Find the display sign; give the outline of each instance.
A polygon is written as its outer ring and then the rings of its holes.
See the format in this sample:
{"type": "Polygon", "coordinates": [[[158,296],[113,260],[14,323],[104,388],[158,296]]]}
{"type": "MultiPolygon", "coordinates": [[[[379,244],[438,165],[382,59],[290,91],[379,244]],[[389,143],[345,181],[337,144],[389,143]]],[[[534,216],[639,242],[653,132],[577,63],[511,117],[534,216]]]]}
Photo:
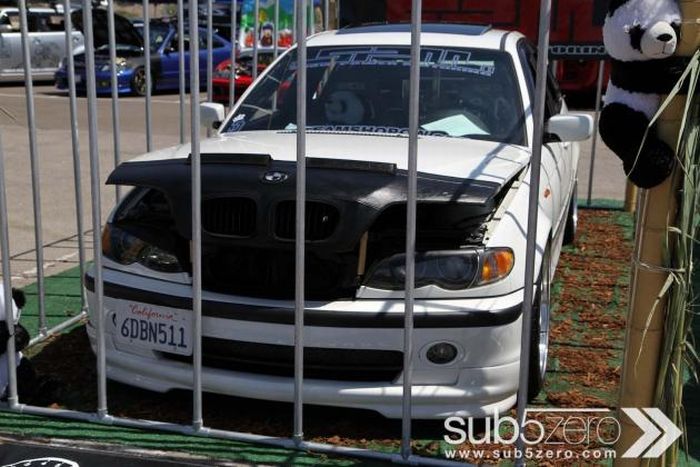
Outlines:
{"type": "MultiPolygon", "coordinates": [[[[553,58],[597,59],[604,58],[606,54],[602,38],[602,28],[609,0],[553,0],[551,25],[550,50],[553,58]]],[[[428,22],[441,22],[491,24],[496,28],[520,31],[536,43],[538,34],[540,0],[423,0],[423,21],[428,22]]],[[[411,0],[386,0],[386,19],[390,22],[401,22],[410,21],[411,0]]]]}
{"type": "MultiPolygon", "coordinates": [[[[279,0],[279,24],[275,24],[275,0],[259,0],[259,29],[257,38],[259,47],[270,48],[274,46],[275,36],[278,42],[278,47],[287,48],[293,44],[294,12],[294,0],[279,0]]],[[[255,19],[255,0],[244,0],[241,7],[239,45],[243,49],[248,49],[254,47],[255,35],[254,31],[255,19]]],[[[322,12],[320,6],[320,0],[313,0],[313,9],[309,8],[307,24],[318,25],[322,17],[322,12]]]]}

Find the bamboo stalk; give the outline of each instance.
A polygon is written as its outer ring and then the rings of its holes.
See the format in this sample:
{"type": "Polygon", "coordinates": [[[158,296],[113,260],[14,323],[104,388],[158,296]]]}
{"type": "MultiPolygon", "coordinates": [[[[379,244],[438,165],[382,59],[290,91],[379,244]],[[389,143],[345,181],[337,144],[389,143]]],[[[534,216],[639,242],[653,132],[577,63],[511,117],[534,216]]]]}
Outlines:
{"type": "MultiPolygon", "coordinates": [[[[669,266],[666,228],[674,218],[677,208],[675,197],[677,181],[670,178],[653,189],[640,191],[635,245],[632,267],[628,321],[620,392],[619,407],[632,407],[636,408],[651,407],[654,401],[654,391],[659,371],[659,358],[663,338],[667,295],[661,293],[669,275],[661,270],[669,266]]],[[[638,440],[642,433],[635,423],[621,413],[622,432],[616,448],[618,455],[615,466],[641,466],[641,459],[621,459],[621,455],[638,440]]],[[[676,101],[659,120],[658,130],[660,137],[674,148],[680,124],[678,116],[683,107],[681,101],[676,101]]]]}
{"type": "Polygon", "coordinates": [[[626,212],[633,213],[637,210],[637,201],[638,191],[637,187],[633,184],[627,180],[625,192],[624,209],[626,212]]]}
{"type": "MultiPolygon", "coordinates": [[[[665,320],[668,300],[664,288],[670,274],[663,271],[670,266],[670,253],[675,245],[668,243],[667,228],[675,221],[677,210],[676,195],[679,185],[679,177],[671,177],[662,184],[650,190],[641,190],[638,204],[635,248],[633,258],[626,340],[619,402],[618,407],[649,407],[654,406],[661,351],[663,342],[665,320]]],[[[677,55],[690,57],[700,45],[700,0],[679,0],[684,20],[677,55]]],[[[666,110],[658,122],[657,130],[661,138],[675,148],[684,109],[684,99],[677,98],[666,110]]],[[[642,434],[637,425],[621,413],[619,418],[622,425],[621,437],[616,445],[617,456],[615,466],[640,466],[643,459],[622,459],[621,456],[642,434]]],[[[679,391],[683,380],[676,380],[674,389],[679,391]]],[[[679,360],[674,355],[674,365],[679,360]]]]}

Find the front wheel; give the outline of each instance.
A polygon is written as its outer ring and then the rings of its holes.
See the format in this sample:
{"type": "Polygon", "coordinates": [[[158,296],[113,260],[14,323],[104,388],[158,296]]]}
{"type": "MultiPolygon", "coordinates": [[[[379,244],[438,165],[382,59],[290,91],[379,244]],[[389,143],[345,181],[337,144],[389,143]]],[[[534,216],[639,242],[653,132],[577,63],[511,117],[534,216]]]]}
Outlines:
{"type": "Polygon", "coordinates": [[[547,245],[542,261],[542,265],[537,286],[537,290],[531,316],[531,337],[529,363],[528,400],[532,401],[537,397],[543,388],[547,366],[550,324],[551,302],[551,256],[550,247],[547,245]]]}
{"type": "MultiPolygon", "coordinates": [[[[133,93],[138,96],[142,97],[146,95],[147,91],[147,83],[146,76],[144,68],[137,68],[134,72],[131,82],[131,88],[133,93]]],[[[152,74],[151,77],[151,94],[155,88],[155,81],[152,74]]]]}

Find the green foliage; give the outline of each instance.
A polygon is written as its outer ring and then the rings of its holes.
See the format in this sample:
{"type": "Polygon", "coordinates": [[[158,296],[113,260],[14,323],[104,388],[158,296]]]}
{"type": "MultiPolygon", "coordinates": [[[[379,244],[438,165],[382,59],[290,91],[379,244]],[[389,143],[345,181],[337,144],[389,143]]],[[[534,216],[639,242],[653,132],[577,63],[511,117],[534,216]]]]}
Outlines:
{"type": "MultiPolygon", "coordinates": [[[[682,83],[688,83],[688,98],[685,106],[677,149],[677,162],[674,176],[678,182],[679,191],[677,216],[673,224],[667,227],[668,256],[670,267],[664,273],[668,274],[668,287],[664,287],[660,295],[668,298],[664,335],[664,344],[660,360],[656,392],[656,404],[684,431],[683,444],[688,447],[687,431],[683,401],[683,390],[686,377],[690,374],[697,382],[697,371],[698,357],[693,340],[692,331],[696,290],[693,279],[695,249],[698,243],[698,226],[700,207],[700,101],[696,93],[700,72],[700,51],[695,54],[681,80],[663,107],[674,98],[682,83]]],[[[670,466],[679,465],[679,446],[677,442],[664,456],[663,463],[670,466]]]]}

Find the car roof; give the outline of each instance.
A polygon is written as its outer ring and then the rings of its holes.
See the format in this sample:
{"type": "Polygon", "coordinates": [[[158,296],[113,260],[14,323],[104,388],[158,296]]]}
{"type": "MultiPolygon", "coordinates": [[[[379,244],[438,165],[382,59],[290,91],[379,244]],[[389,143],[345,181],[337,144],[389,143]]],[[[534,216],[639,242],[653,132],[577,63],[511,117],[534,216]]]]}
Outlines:
{"type": "MultiPolygon", "coordinates": [[[[44,13],[63,14],[60,12],[55,9],[51,8],[34,7],[30,7],[26,10],[31,13],[44,13]]],[[[6,12],[15,13],[19,12],[19,9],[15,7],[6,7],[4,8],[0,8],[0,13],[6,12]]]]}
{"type": "MultiPolygon", "coordinates": [[[[460,34],[465,35],[482,35],[491,30],[492,25],[470,24],[442,23],[429,23],[421,25],[422,32],[428,33],[460,34]]],[[[339,30],[338,34],[374,33],[385,32],[411,32],[411,23],[377,23],[375,24],[366,24],[348,27],[339,30]]]]}
{"type": "MultiPolygon", "coordinates": [[[[516,40],[524,36],[519,32],[494,29],[489,25],[468,24],[432,23],[422,24],[421,39],[421,44],[425,46],[445,46],[478,48],[498,50],[503,49],[507,40],[516,40]]],[[[332,31],[318,33],[310,37],[307,42],[308,46],[374,45],[411,45],[410,23],[398,23],[396,24],[381,24],[363,25],[332,31]]]]}

